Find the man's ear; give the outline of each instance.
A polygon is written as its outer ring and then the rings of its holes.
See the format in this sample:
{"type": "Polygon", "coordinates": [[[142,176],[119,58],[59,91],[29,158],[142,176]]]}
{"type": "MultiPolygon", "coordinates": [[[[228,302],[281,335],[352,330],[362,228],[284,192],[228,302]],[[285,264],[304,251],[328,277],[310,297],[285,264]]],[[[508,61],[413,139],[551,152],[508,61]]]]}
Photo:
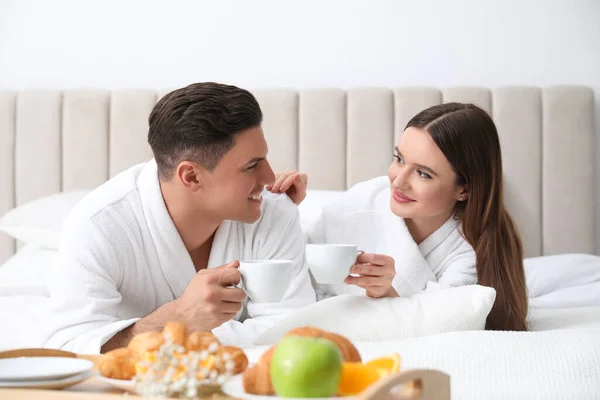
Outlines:
{"type": "Polygon", "coordinates": [[[181,185],[193,191],[197,191],[201,189],[203,185],[203,175],[204,169],[199,165],[195,163],[188,161],[181,161],[176,168],[176,172],[175,177],[181,185]]]}

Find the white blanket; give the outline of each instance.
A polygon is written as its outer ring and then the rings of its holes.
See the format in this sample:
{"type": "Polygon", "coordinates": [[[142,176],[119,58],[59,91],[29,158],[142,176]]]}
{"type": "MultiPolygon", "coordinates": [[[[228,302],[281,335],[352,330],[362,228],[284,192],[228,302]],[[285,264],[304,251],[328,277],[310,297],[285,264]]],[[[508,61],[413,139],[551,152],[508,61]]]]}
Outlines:
{"type": "Polygon", "coordinates": [[[600,399],[600,327],[595,329],[577,329],[522,333],[508,332],[466,332],[450,333],[390,343],[371,343],[360,346],[363,354],[368,359],[394,351],[401,353],[403,369],[428,368],[444,371],[451,376],[452,398],[462,400],[507,399],[544,399],[600,399]]]}
{"type": "MultiPolygon", "coordinates": [[[[393,214],[390,209],[390,198],[389,179],[385,176],[359,183],[332,202],[323,206],[321,217],[306,228],[310,243],[342,243],[355,244],[363,251],[391,256],[395,261],[396,276],[392,284],[400,296],[408,297],[415,293],[425,290],[428,282],[436,282],[447,287],[466,285],[476,283],[475,252],[460,234],[458,222],[452,218],[422,242],[417,245],[410,234],[403,219],[393,214]]],[[[319,299],[334,294],[362,294],[365,290],[354,286],[341,284],[337,285],[317,285],[319,299]]]]}
{"type": "MultiPolygon", "coordinates": [[[[50,311],[44,325],[46,333],[46,346],[86,353],[98,352],[103,344],[116,333],[168,302],[180,296],[195,273],[194,265],[166,209],[158,181],[156,163],[152,161],[131,168],[102,185],[81,201],[64,224],[60,254],[60,270],[49,286],[51,297],[50,311]]],[[[275,195],[264,192],[261,219],[252,225],[226,221],[218,228],[214,238],[208,264],[209,269],[236,260],[259,259],[285,259],[295,261],[291,281],[282,301],[276,304],[258,304],[248,300],[245,308],[232,320],[225,323],[212,331],[223,343],[241,346],[249,345],[264,330],[291,311],[316,300],[307,270],[303,262],[304,242],[297,209],[286,195],[275,195]],[[242,315],[250,317],[241,323],[242,315]]]]}
{"type": "Polygon", "coordinates": [[[593,329],[576,329],[521,333],[513,332],[456,332],[395,342],[361,344],[359,348],[366,360],[394,351],[401,355],[403,369],[429,368],[443,371],[451,376],[451,386],[452,398],[461,400],[510,399],[546,400],[551,399],[600,399],[600,327],[593,329]]]}
{"type": "MultiPolygon", "coordinates": [[[[392,340],[377,342],[354,342],[364,361],[395,352],[401,355],[401,369],[437,369],[450,375],[452,400],[551,400],[558,399],[565,400],[600,399],[600,307],[572,309],[578,314],[577,318],[569,317],[566,311],[536,310],[544,315],[533,317],[532,328],[549,330],[528,332],[468,331],[446,333],[402,340],[392,340]]],[[[271,345],[264,345],[245,349],[250,361],[254,362],[271,345]]]]}

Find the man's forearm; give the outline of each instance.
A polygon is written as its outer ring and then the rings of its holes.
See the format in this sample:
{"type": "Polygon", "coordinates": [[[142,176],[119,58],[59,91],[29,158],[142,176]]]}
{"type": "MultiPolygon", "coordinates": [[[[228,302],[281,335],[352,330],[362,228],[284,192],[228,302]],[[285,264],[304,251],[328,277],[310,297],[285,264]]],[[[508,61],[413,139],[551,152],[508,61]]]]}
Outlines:
{"type": "Polygon", "coordinates": [[[162,330],[167,322],[178,320],[176,310],[175,301],[171,301],[158,308],[147,316],[139,320],[132,325],[116,334],[101,347],[101,353],[105,353],[111,350],[118,348],[127,347],[131,339],[138,334],[145,332],[158,331],[162,331],[162,330]]]}

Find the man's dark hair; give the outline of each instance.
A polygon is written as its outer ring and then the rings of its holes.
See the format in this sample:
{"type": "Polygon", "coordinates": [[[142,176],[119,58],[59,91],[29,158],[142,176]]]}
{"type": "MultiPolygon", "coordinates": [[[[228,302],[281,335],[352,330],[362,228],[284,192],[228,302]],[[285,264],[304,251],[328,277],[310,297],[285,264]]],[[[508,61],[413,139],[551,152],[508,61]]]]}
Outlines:
{"type": "Polygon", "coordinates": [[[148,140],[158,167],[159,176],[164,179],[170,179],[178,163],[185,160],[194,161],[210,171],[214,170],[221,159],[234,145],[236,135],[248,129],[259,126],[262,122],[262,112],[256,98],[248,91],[234,86],[209,82],[205,83],[196,83],[168,93],[154,107],[149,117],[149,127],[148,140]]]}

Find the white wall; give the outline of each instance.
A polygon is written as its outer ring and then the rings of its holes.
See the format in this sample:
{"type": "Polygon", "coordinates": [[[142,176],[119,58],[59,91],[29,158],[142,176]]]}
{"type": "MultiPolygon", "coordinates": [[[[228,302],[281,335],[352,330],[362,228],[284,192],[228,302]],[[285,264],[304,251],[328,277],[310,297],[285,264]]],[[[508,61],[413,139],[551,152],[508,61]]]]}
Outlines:
{"type": "Polygon", "coordinates": [[[581,84],[593,87],[596,91],[598,116],[600,116],[600,0],[299,0],[192,0],[188,1],[146,0],[0,0],[0,88],[172,88],[196,81],[213,80],[236,84],[249,88],[283,86],[299,88],[321,86],[483,85],[492,86],[519,84],[532,85],[581,84]]]}
{"type": "Polygon", "coordinates": [[[111,88],[134,87],[171,87],[202,80],[226,81],[249,87],[284,85],[294,87],[428,84],[433,85],[478,84],[482,85],[580,83],[600,88],[600,0],[418,0],[337,0],[209,0],[176,1],[124,0],[0,0],[0,87],[92,87],[111,88]]]}

